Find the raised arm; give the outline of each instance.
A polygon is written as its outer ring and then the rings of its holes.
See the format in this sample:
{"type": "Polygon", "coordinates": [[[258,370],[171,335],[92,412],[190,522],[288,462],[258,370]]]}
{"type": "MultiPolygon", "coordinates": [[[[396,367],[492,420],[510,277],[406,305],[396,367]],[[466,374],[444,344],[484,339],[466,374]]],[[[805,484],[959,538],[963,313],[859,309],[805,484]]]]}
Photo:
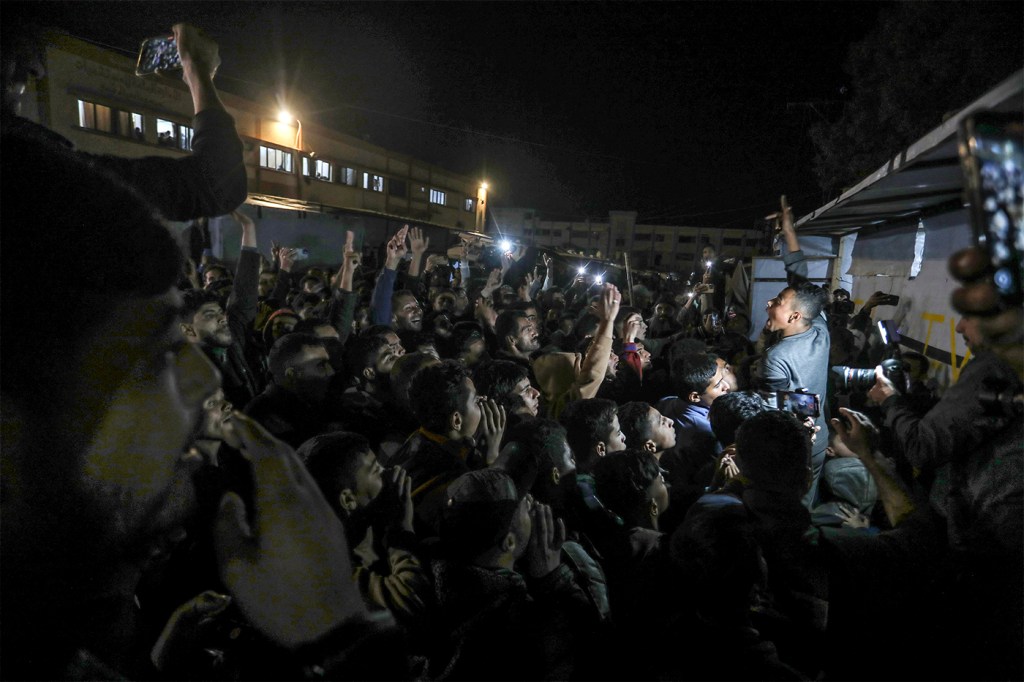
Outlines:
{"type": "Polygon", "coordinates": [[[229,315],[233,314],[247,326],[252,324],[257,312],[260,257],[257,247],[256,228],[254,221],[238,209],[230,214],[242,227],[241,247],[232,292],[227,305],[229,315]]]}
{"type": "Polygon", "coordinates": [[[420,276],[423,257],[429,247],[429,237],[424,237],[421,229],[417,227],[413,227],[409,232],[409,246],[412,256],[409,267],[408,276],[412,278],[420,276]]]}
{"type": "Polygon", "coordinates": [[[404,225],[389,241],[386,246],[386,253],[385,264],[378,277],[371,298],[371,308],[374,324],[391,325],[391,299],[397,274],[397,269],[408,248],[406,244],[406,239],[409,229],[408,225],[404,225]]]}

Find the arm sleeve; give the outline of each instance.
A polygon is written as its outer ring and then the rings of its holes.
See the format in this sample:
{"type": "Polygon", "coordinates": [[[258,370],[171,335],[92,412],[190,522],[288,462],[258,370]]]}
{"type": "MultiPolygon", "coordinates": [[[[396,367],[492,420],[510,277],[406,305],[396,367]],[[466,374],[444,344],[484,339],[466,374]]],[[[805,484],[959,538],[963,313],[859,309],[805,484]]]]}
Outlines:
{"type": "Polygon", "coordinates": [[[802,281],[808,281],[808,271],[807,260],[801,249],[784,255],[783,260],[787,274],[788,285],[793,286],[802,281]]]}
{"type": "Polygon", "coordinates": [[[278,269],[275,286],[271,293],[270,298],[278,302],[282,307],[286,305],[287,296],[291,289],[292,284],[291,273],[282,269],[278,269]]]}
{"type": "Polygon", "coordinates": [[[335,289],[332,294],[332,299],[329,307],[328,318],[332,326],[338,331],[340,340],[344,344],[351,333],[357,296],[354,292],[335,289]]]}
{"type": "Polygon", "coordinates": [[[762,360],[760,378],[760,387],[765,390],[771,391],[786,390],[790,390],[791,378],[789,373],[782,363],[766,354],[762,360]]]}
{"type": "Polygon", "coordinates": [[[247,194],[247,180],[242,153],[242,143],[236,131],[233,118],[223,109],[206,109],[193,118],[192,154],[180,159],[156,156],[133,159],[104,155],[88,155],[96,164],[113,172],[134,186],[170,220],[182,221],[203,216],[213,217],[227,214],[245,201],[247,194]]]}
{"type": "Polygon", "coordinates": [[[361,593],[368,602],[386,608],[394,615],[416,616],[424,612],[432,587],[429,577],[419,559],[406,547],[407,541],[395,539],[390,542],[387,551],[390,571],[388,575],[379,574],[362,565],[357,565],[353,573],[361,593]]]}
{"type": "Polygon", "coordinates": [[[384,267],[379,274],[371,296],[371,310],[374,324],[391,325],[391,300],[398,271],[384,267]]]}
{"type": "Polygon", "coordinates": [[[911,409],[903,396],[893,395],[881,405],[887,427],[891,430],[903,454],[912,465],[923,468],[936,467],[958,456],[963,456],[973,451],[986,437],[986,432],[978,424],[979,418],[983,416],[983,409],[976,397],[986,373],[982,363],[977,357],[965,367],[958,381],[946,391],[941,401],[922,417],[918,417],[911,409]]]}
{"type": "Polygon", "coordinates": [[[611,351],[612,341],[611,337],[602,335],[595,338],[583,359],[576,382],[581,398],[592,398],[596,396],[605,377],[609,356],[611,351]]]}
{"type": "Polygon", "coordinates": [[[260,254],[254,247],[242,247],[236,271],[232,293],[228,302],[228,313],[235,316],[246,326],[251,325],[256,316],[258,299],[258,289],[260,254]]]}

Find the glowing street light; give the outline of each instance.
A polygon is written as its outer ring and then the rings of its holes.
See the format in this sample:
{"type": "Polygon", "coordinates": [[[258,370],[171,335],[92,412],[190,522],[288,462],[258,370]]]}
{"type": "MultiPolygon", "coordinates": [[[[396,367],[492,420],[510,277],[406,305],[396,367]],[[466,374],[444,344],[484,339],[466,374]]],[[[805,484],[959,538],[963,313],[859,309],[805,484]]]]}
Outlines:
{"type": "Polygon", "coordinates": [[[278,121],[282,123],[287,125],[291,125],[295,120],[291,113],[285,109],[281,109],[278,113],[278,121]]]}
{"type": "Polygon", "coordinates": [[[480,186],[481,189],[484,190],[488,190],[489,188],[489,186],[487,182],[482,182],[480,186]]]}

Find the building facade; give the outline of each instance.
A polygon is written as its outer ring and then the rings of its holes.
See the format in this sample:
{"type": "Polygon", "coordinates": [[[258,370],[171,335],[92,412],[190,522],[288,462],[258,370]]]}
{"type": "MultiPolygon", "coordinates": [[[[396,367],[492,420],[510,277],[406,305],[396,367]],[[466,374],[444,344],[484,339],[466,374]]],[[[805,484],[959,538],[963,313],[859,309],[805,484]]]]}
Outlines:
{"type": "MultiPolygon", "coordinates": [[[[365,250],[375,249],[404,222],[421,226],[442,245],[456,239],[457,232],[486,230],[487,191],[485,183],[300,119],[280,120],[278,110],[221,91],[221,99],[234,120],[243,143],[250,204],[257,206],[266,233],[298,246],[300,241],[322,260],[339,261],[345,230],[354,230],[365,250]]],[[[23,114],[68,138],[82,151],[128,157],[189,155],[191,148],[193,103],[179,73],[138,78],[133,59],[62,34],[49,35],[46,53],[46,77],[38,81],[35,96],[23,106],[23,114]]],[[[232,256],[232,235],[223,235],[224,256],[232,256]]],[[[233,221],[216,221],[229,232],[233,221]]]]}

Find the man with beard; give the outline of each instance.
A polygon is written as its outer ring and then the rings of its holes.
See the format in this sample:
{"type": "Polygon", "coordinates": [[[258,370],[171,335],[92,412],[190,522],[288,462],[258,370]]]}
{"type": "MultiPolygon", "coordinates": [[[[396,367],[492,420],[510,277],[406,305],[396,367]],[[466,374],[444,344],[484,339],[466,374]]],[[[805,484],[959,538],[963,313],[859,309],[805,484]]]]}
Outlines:
{"type": "Polygon", "coordinates": [[[246,406],[245,412],[278,438],[295,447],[314,436],[332,429],[325,408],[331,378],[334,374],[326,348],[318,337],[309,334],[293,333],[281,337],[270,351],[269,362],[272,381],[264,391],[246,406]]]}
{"type": "MultiPolygon", "coordinates": [[[[20,333],[2,335],[2,524],[0,528],[0,592],[4,610],[0,640],[4,676],[11,679],[109,679],[121,676],[109,668],[125,658],[116,636],[128,623],[96,607],[114,600],[132,606],[139,569],[163,534],[180,523],[172,514],[190,487],[191,464],[180,457],[205,399],[219,388],[218,372],[197,346],[184,341],[178,321],[182,298],[173,288],[184,261],[172,234],[136,192],[68,150],[44,148],[4,132],[2,222],[40,228],[15,230],[4,236],[2,306],[5,322],[20,333]],[[26,253],[44,253],[60,266],[39,284],[26,253]],[[54,318],[66,326],[60,336],[51,333],[54,318]]],[[[226,427],[233,445],[247,457],[257,492],[251,509],[234,493],[220,499],[214,533],[221,578],[242,612],[264,635],[302,662],[330,668],[327,657],[366,635],[365,610],[352,584],[347,545],[337,520],[291,450],[248,417],[235,414],[226,427]]]]}

